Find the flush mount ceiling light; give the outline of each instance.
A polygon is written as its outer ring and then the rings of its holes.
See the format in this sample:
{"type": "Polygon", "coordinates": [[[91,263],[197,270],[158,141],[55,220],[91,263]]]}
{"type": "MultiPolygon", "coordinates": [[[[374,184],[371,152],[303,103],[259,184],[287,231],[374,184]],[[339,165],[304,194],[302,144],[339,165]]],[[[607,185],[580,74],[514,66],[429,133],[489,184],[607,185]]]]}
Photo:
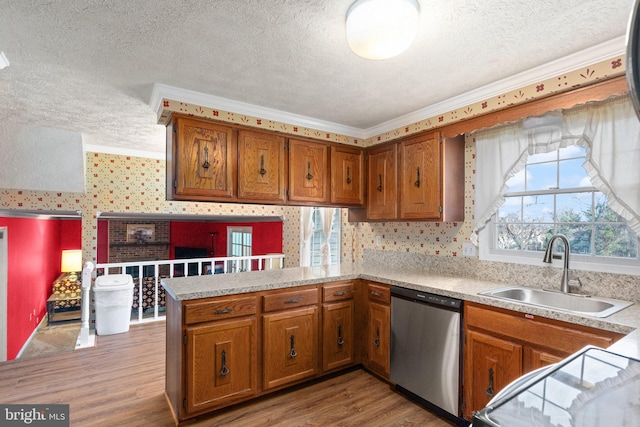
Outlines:
{"type": "Polygon", "coordinates": [[[417,33],[419,13],[419,4],[417,0],[357,0],[349,9],[347,13],[346,26],[347,41],[351,49],[359,56],[369,59],[387,59],[398,55],[407,49],[413,42],[417,33]]]}

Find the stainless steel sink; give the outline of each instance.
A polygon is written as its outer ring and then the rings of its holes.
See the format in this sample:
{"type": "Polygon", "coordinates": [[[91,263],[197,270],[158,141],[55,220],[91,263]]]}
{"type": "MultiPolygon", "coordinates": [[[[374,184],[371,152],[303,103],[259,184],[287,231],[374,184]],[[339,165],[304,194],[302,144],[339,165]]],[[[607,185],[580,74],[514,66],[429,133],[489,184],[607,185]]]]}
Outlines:
{"type": "Polygon", "coordinates": [[[633,304],[633,302],[597,297],[575,294],[571,294],[535,288],[521,287],[508,287],[489,291],[481,292],[481,295],[489,296],[505,300],[517,302],[550,309],[599,317],[607,317],[633,304]]]}

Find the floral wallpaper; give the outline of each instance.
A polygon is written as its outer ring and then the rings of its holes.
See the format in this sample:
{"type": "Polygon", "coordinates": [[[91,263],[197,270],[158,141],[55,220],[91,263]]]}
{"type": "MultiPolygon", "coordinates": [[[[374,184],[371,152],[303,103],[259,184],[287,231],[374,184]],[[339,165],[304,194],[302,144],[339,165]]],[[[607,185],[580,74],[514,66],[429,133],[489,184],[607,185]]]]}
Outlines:
{"type": "MultiPolygon", "coordinates": [[[[53,211],[82,213],[83,259],[96,260],[97,218],[104,212],[151,214],[155,213],[172,214],[282,216],[284,220],[283,250],[286,255],[285,266],[299,266],[299,229],[300,209],[296,207],[199,202],[179,202],[165,200],[165,161],[98,153],[86,153],[86,193],[44,192],[0,189],[0,209],[53,211]]],[[[172,111],[296,135],[353,145],[369,146],[507,107],[623,74],[624,70],[624,57],[618,57],[497,96],[364,140],[249,116],[164,99],[159,121],[166,124],[172,111]]],[[[468,240],[473,219],[473,203],[475,176],[475,145],[470,136],[465,143],[465,221],[457,223],[409,222],[348,223],[348,209],[342,209],[342,262],[361,261],[365,249],[381,249],[387,251],[406,252],[453,257],[461,256],[462,243],[468,240]],[[381,246],[376,245],[376,236],[380,236],[381,246]]]]}

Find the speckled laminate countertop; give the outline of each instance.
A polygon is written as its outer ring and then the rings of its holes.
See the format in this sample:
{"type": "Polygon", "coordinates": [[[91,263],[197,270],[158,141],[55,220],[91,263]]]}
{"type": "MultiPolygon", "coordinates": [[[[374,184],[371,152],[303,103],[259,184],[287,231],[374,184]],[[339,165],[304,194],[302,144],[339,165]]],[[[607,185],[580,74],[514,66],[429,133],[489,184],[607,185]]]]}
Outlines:
{"type": "Polygon", "coordinates": [[[359,278],[452,297],[539,316],[626,334],[627,336],[613,345],[609,350],[631,357],[640,359],[640,312],[640,305],[636,304],[606,318],[600,318],[546,309],[479,295],[480,292],[505,287],[502,283],[467,278],[431,274],[421,269],[397,268],[356,263],[325,267],[304,267],[275,270],[246,272],[237,274],[208,275],[162,279],[163,285],[171,297],[178,301],[237,294],[323,283],[333,281],[354,279],[359,278]]]}

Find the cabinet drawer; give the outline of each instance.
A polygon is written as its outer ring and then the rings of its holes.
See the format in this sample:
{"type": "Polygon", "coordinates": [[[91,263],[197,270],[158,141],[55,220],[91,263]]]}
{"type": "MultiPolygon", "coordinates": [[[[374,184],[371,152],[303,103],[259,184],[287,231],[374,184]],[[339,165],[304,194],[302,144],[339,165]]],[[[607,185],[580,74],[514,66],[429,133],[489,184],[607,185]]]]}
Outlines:
{"type": "Polygon", "coordinates": [[[295,308],[310,305],[318,304],[318,293],[317,289],[313,288],[314,289],[296,290],[273,294],[264,295],[263,300],[263,311],[268,312],[295,308]]]}
{"type": "Polygon", "coordinates": [[[323,290],[323,302],[329,302],[346,300],[353,299],[354,291],[354,285],[351,281],[346,283],[342,282],[340,283],[324,285],[323,290]]]}
{"type": "Polygon", "coordinates": [[[379,302],[385,304],[390,304],[390,287],[385,285],[378,285],[369,283],[367,288],[367,292],[369,300],[379,302]]]}
{"type": "Polygon", "coordinates": [[[190,324],[208,321],[212,321],[255,314],[257,310],[256,296],[252,297],[248,297],[218,298],[208,301],[189,303],[185,303],[185,323],[190,324]]]}

